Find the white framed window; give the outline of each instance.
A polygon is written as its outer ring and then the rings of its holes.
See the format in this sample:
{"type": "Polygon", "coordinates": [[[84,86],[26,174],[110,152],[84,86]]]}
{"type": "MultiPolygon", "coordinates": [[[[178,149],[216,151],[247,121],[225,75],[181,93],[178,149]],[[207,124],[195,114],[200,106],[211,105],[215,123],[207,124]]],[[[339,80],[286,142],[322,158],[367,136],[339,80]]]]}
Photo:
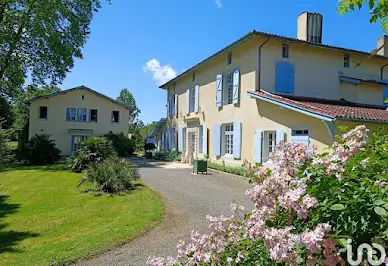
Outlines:
{"type": "Polygon", "coordinates": [[[287,44],[282,44],[282,58],[289,58],[289,45],[287,44]]]}
{"type": "Polygon", "coordinates": [[[276,134],[275,132],[272,132],[268,133],[268,152],[270,156],[271,154],[275,149],[276,145],[276,134]]]}
{"type": "Polygon", "coordinates": [[[234,131],[233,124],[225,124],[222,129],[223,131],[223,141],[222,145],[223,149],[223,154],[227,156],[230,155],[230,156],[233,155],[233,133],[234,131]]]}
{"type": "Polygon", "coordinates": [[[348,54],[344,54],[344,66],[345,68],[349,68],[350,66],[350,55],[348,54]]]}
{"type": "Polygon", "coordinates": [[[190,91],[190,100],[189,109],[190,113],[194,112],[195,98],[195,88],[191,88],[190,91]]]}
{"type": "Polygon", "coordinates": [[[69,121],[76,121],[76,108],[67,108],[66,116],[66,120],[69,121]]]}
{"type": "Polygon", "coordinates": [[[232,104],[233,102],[233,78],[234,74],[233,72],[229,74],[226,77],[225,87],[224,92],[224,105],[232,104]]]}
{"type": "Polygon", "coordinates": [[[38,118],[41,119],[47,119],[48,117],[48,107],[46,106],[39,106],[38,113],[38,118]]]}
{"type": "Polygon", "coordinates": [[[292,136],[309,136],[309,130],[307,129],[296,129],[292,130],[292,136]]]}
{"type": "Polygon", "coordinates": [[[112,115],[111,122],[114,123],[119,123],[119,111],[112,111],[112,115]]]}
{"type": "Polygon", "coordinates": [[[78,112],[77,117],[77,121],[82,122],[86,122],[87,120],[87,109],[85,108],[80,108],[76,111],[78,112]]]}
{"type": "Polygon", "coordinates": [[[227,65],[230,65],[232,62],[232,52],[230,51],[228,52],[227,65]]]}

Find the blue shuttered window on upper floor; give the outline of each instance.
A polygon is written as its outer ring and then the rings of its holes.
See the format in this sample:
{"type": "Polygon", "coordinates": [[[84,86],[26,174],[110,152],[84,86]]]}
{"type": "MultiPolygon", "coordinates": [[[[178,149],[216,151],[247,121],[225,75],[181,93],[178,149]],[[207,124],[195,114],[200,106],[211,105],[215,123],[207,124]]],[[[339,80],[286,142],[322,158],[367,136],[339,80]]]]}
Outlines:
{"type": "Polygon", "coordinates": [[[295,72],[293,64],[292,64],[288,62],[277,62],[275,68],[275,88],[276,92],[293,94],[294,92],[294,76],[295,72]]]}

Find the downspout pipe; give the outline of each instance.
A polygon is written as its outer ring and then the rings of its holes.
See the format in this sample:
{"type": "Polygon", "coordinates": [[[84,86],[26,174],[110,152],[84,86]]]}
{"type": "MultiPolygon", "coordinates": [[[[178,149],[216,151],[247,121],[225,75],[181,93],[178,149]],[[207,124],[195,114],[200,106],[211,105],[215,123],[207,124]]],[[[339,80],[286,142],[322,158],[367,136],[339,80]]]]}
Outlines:
{"type": "Polygon", "coordinates": [[[270,37],[268,37],[266,41],[265,41],[259,46],[258,51],[258,71],[257,84],[258,82],[257,89],[255,90],[260,91],[261,85],[261,52],[262,52],[261,50],[264,45],[270,40],[270,37]]]}
{"type": "Polygon", "coordinates": [[[386,64],[382,66],[380,72],[380,80],[381,82],[384,78],[384,67],[388,66],[388,64],[386,64]]]}

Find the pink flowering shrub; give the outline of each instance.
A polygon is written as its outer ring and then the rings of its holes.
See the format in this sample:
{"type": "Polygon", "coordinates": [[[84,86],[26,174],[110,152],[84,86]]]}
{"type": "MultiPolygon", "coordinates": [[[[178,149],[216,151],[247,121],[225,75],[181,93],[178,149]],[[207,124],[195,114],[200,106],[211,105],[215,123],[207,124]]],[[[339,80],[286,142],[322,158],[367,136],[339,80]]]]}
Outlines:
{"type": "Polygon", "coordinates": [[[149,258],[148,265],[331,265],[344,264],[346,256],[343,251],[341,238],[351,238],[354,247],[377,240],[385,244],[388,239],[388,172],[388,136],[381,133],[372,134],[371,140],[368,136],[368,129],[364,126],[359,126],[340,136],[325,154],[317,154],[314,147],[307,147],[302,144],[281,143],[273,154],[273,168],[261,168],[254,179],[255,185],[245,193],[255,206],[251,212],[245,212],[243,208],[232,204],[233,215],[229,217],[223,216],[218,217],[206,216],[212,233],[202,234],[193,230],[190,243],[179,242],[176,258],[149,258]]]}

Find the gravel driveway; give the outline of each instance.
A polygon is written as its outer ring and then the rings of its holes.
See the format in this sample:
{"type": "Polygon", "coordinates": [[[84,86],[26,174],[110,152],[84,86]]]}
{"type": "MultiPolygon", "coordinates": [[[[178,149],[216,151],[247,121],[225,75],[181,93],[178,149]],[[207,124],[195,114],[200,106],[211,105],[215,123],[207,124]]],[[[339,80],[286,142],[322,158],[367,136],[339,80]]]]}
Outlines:
{"type": "Polygon", "coordinates": [[[94,257],[90,260],[78,262],[77,265],[144,265],[149,256],[162,256],[175,255],[176,251],[176,245],[179,239],[187,240],[191,231],[194,229],[204,232],[208,231],[205,214],[219,215],[223,214],[230,215],[230,205],[233,200],[238,204],[251,208],[251,204],[245,195],[245,191],[250,187],[248,181],[234,176],[211,172],[207,175],[195,175],[191,174],[191,169],[181,167],[176,169],[172,168],[170,164],[149,163],[140,159],[134,159],[139,166],[142,178],[146,184],[159,193],[165,199],[165,216],[162,222],[145,235],[139,237],[124,245],[102,254],[94,257]]]}

